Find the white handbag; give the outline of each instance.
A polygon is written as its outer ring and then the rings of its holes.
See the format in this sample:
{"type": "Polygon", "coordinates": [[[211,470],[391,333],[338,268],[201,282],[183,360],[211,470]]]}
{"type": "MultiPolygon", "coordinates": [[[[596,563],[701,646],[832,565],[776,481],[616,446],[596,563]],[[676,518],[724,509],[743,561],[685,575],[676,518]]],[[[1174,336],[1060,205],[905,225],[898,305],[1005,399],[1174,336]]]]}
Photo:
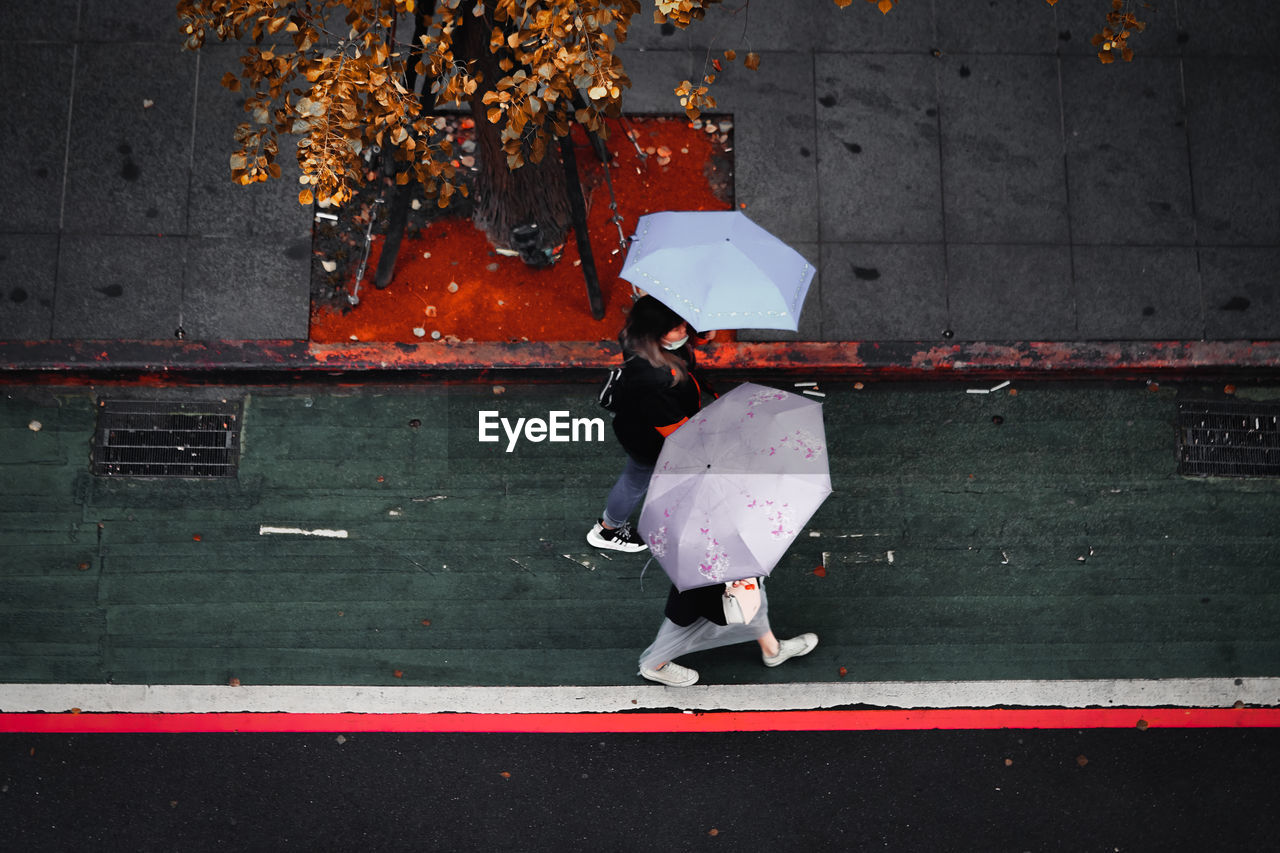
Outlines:
{"type": "Polygon", "coordinates": [[[726,583],[722,599],[726,624],[747,624],[753,620],[761,607],[761,582],[759,578],[748,578],[726,583]]]}

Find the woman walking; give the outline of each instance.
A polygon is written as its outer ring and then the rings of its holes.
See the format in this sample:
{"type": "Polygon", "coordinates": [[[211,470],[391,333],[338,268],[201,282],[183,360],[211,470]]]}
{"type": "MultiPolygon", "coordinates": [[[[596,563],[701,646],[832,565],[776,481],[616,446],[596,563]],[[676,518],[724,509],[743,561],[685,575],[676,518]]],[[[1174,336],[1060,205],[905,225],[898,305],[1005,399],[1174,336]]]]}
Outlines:
{"type": "MultiPolygon", "coordinates": [[[[689,339],[694,332],[682,317],[658,300],[645,294],[633,304],[619,337],[624,361],[613,425],[614,432],[627,455],[625,467],[609,494],[601,516],[585,538],[594,547],[630,552],[643,551],[648,547],[629,524],[629,518],[642,501],[665,438],[700,410],[702,389],[694,376],[695,356],[689,339]]],[[[703,339],[711,339],[715,333],[710,331],[703,339]]]]}
{"type": "MultiPolygon", "coordinates": [[[[702,389],[694,374],[696,359],[690,340],[692,329],[677,313],[647,294],[634,303],[619,337],[624,363],[612,427],[627,456],[625,467],[610,492],[603,512],[586,537],[592,546],[628,552],[643,551],[648,547],[630,525],[628,520],[642,500],[665,439],[700,410],[702,389]]],[[[772,667],[813,650],[818,640],[812,632],[779,642],[769,626],[766,596],[760,582],[761,607],[749,622],[728,624],[724,615],[723,584],[681,591],[671,586],[662,625],[654,642],[640,657],[640,675],[649,680],[672,686],[689,686],[697,682],[698,672],[673,662],[675,657],[700,650],[751,640],[758,642],[765,665],[772,667]]],[[[703,339],[708,340],[716,334],[710,331],[703,339]]]]}
{"type": "Polygon", "coordinates": [[[748,623],[728,623],[725,617],[723,600],[725,589],[723,583],[679,592],[673,584],[670,590],[664,613],[664,620],[654,641],[641,655],[639,674],[646,679],[674,687],[687,687],[696,683],[699,676],[697,671],[674,662],[674,658],[697,651],[754,640],[759,644],[764,665],[774,668],[791,658],[807,654],[817,646],[818,638],[814,633],[805,633],[787,640],[777,640],[769,624],[767,599],[762,579],[756,579],[760,594],[760,609],[748,623]]]}

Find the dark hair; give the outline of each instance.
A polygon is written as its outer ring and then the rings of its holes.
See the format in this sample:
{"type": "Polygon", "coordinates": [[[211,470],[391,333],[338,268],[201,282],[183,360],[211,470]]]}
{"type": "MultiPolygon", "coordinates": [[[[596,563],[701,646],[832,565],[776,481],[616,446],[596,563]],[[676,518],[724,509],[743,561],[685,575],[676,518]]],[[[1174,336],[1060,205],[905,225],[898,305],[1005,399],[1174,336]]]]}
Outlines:
{"type": "Polygon", "coordinates": [[[675,328],[685,322],[684,318],[652,296],[646,295],[635,301],[630,310],[620,336],[622,348],[635,353],[657,368],[667,367],[671,369],[673,376],[672,385],[679,384],[687,375],[686,362],[674,353],[663,348],[661,338],[675,328]]]}

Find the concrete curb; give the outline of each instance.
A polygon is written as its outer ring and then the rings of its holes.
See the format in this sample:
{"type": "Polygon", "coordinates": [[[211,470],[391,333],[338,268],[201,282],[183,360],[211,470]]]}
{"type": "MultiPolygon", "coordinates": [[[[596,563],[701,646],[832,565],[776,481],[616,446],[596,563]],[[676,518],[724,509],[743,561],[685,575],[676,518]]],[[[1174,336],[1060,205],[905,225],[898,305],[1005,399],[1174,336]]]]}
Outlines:
{"type": "MultiPolygon", "coordinates": [[[[581,378],[617,361],[618,346],[610,342],[434,343],[355,343],[348,345],[323,345],[300,341],[66,341],[0,341],[0,376],[9,379],[58,376],[68,379],[127,378],[150,374],[195,379],[227,374],[292,374],[318,376],[436,375],[454,381],[485,381],[506,373],[540,379],[581,378]]],[[[1000,377],[1057,378],[1177,376],[1273,376],[1280,373],[1280,341],[962,342],[734,342],[704,347],[699,363],[707,369],[754,374],[838,375],[852,378],[941,379],[1000,377]]]]}

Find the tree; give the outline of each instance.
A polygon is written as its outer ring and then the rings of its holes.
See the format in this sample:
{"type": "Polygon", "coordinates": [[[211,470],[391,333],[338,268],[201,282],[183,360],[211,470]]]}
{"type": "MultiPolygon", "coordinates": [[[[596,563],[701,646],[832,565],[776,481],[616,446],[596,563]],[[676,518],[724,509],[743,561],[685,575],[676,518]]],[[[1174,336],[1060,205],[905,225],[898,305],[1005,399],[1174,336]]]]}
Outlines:
{"type": "MultiPolygon", "coordinates": [[[[362,154],[372,145],[394,160],[396,184],[403,188],[417,180],[442,208],[457,194],[469,193],[436,110],[443,106],[468,104],[475,117],[478,143],[475,220],[497,247],[518,251],[528,263],[546,263],[565,240],[572,212],[565,170],[553,153],[575,123],[601,138],[607,133],[606,118],[617,116],[629,81],[616,51],[641,8],[638,0],[396,0],[178,0],[186,48],[199,49],[211,34],[222,40],[250,38],[239,77],[229,71],[221,82],[232,91],[249,86],[244,106],[250,120],[238,126],[230,160],[231,178],[242,185],[279,177],[280,135],[295,135],[301,175],[300,203],[342,204],[363,178],[362,154]],[[406,20],[413,23],[411,38],[401,39],[406,20]]],[[[1107,28],[1095,38],[1102,62],[1133,57],[1127,38],[1144,27],[1128,10],[1126,0],[1113,0],[1107,28]]],[[[709,60],[702,80],[679,82],[673,93],[690,119],[716,106],[710,90],[723,61],[736,61],[735,50],[709,60]]],[[[687,28],[719,0],[653,0],[653,21],[687,28]]],[[[899,0],[870,0],[886,15],[899,0]]],[[[759,55],[746,53],[744,67],[758,68],[759,55]]],[[[853,0],[833,0],[842,9],[853,0]]]]}

